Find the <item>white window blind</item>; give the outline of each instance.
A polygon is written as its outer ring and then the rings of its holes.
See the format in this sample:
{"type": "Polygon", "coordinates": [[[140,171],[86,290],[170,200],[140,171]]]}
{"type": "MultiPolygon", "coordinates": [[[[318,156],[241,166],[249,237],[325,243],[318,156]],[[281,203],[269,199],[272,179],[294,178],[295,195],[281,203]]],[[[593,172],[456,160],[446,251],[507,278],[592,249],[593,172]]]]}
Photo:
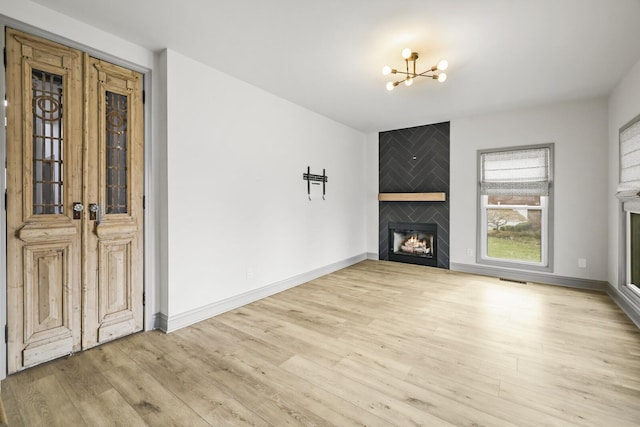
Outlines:
{"type": "Polygon", "coordinates": [[[620,134],[620,185],[627,189],[634,188],[640,191],[640,121],[638,121],[625,129],[620,134]]]}
{"type": "Polygon", "coordinates": [[[480,160],[480,179],[481,195],[505,195],[548,196],[551,178],[550,173],[550,149],[546,147],[482,153],[480,160]]]}
{"type": "Polygon", "coordinates": [[[619,135],[620,171],[619,183],[617,191],[617,196],[623,203],[623,209],[629,211],[640,212],[640,200],[637,195],[640,190],[640,120],[635,119],[630,123],[622,128],[619,135]]]}

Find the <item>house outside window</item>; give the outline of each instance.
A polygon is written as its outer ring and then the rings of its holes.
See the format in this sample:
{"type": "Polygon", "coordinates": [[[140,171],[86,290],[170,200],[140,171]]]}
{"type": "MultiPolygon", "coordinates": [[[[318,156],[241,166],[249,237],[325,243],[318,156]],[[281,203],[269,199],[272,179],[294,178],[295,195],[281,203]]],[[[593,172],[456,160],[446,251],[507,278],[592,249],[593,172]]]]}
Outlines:
{"type": "Polygon", "coordinates": [[[479,188],[478,195],[479,217],[478,256],[479,263],[512,268],[542,271],[552,271],[552,218],[553,144],[504,148],[493,150],[479,150],[478,155],[479,188]]]}

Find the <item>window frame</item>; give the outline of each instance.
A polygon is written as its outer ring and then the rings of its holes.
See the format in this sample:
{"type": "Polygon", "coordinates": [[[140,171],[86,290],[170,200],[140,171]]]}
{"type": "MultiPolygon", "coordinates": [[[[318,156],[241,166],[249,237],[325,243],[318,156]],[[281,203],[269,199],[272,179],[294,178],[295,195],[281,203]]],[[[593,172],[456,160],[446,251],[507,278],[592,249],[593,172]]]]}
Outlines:
{"type": "Polygon", "coordinates": [[[477,234],[476,263],[512,269],[548,272],[553,272],[553,208],[554,154],[554,143],[505,147],[490,149],[482,149],[477,151],[477,234]],[[540,196],[540,206],[534,205],[494,205],[488,203],[488,195],[483,195],[481,191],[482,169],[482,154],[501,152],[544,148],[549,149],[549,188],[547,196],[540,196]],[[489,209],[515,209],[513,208],[539,209],[541,213],[541,263],[489,257],[487,253],[488,233],[487,214],[489,209]]]}
{"type": "Polygon", "coordinates": [[[638,183],[639,178],[638,173],[632,175],[632,179],[623,180],[623,171],[626,163],[628,168],[636,167],[640,166],[640,162],[637,157],[635,159],[631,158],[630,153],[637,150],[627,151],[622,145],[626,143],[628,144],[633,137],[627,138],[626,132],[629,131],[633,132],[634,128],[640,125],[640,115],[638,115],[620,128],[618,134],[618,185],[616,191],[616,196],[619,201],[619,205],[621,209],[620,218],[622,226],[620,230],[619,245],[620,253],[624,255],[624,263],[619,268],[619,290],[633,303],[640,307],[640,297],[632,289],[629,285],[640,286],[640,283],[633,283],[632,264],[632,215],[640,215],[640,200],[637,195],[638,183]]]}

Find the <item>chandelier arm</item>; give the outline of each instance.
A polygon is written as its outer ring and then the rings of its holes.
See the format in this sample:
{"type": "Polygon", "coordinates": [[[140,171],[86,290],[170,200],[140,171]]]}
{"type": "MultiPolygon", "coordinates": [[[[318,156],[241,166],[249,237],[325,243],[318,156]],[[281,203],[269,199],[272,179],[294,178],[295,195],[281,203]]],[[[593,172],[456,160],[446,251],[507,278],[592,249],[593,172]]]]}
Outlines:
{"type": "Polygon", "coordinates": [[[432,77],[436,74],[430,74],[432,75],[426,74],[432,72],[432,70],[427,70],[419,74],[416,75],[419,76],[428,77],[432,77]]]}
{"type": "Polygon", "coordinates": [[[400,74],[415,77],[423,76],[424,77],[432,77],[436,74],[427,74],[431,72],[431,70],[427,70],[423,72],[418,74],[414,74],[410,72],[405,72],[397,70],[394,74],[400,74]]]}
{"type": "Polygon", "coordinates": [[[432,77],[435,75],[433,74],[427,74],[431,72],[431,70],[427,70],[423,72],[418,74],[414,74],[410,72],[409,73],[400,71],[395,71],[397,72],[393,74],[400,74],[409,76],[414,77],[421,77],[419,76],[426,77],[432,77]]]}

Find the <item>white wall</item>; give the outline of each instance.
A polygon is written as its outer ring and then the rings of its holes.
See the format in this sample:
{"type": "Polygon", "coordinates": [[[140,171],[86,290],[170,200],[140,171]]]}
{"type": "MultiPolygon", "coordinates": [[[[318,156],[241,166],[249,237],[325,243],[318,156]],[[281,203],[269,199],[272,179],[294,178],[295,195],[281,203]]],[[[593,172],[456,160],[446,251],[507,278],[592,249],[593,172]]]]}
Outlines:
{"type": "Polygon", "coordinates": [[[364,255],[366,251],[365,226],[365,135],[256,88],[173,51],[167,50],[168,162],[168,314],[170,318],[355,256],[364,255]],[[326,201],[316,187],[312,202],[308,200],[306,182],[301,178],[308,165],[316,175],[326,168],[328,177],[326,201]]]}
{"type": "Polygon", "coordinates": [[[153,184],[155,189],[153,197],[148,199],[147,208],[155,212],[154,218],[156,222],[150,227],[145,228],[146,235],[152,234],[154,238],[149,244],[155,249],[154,280],[146,283],[147,295],[150,289],[154,289],[154,315],[161,312],[165,317],[168,312],[168,268],[169,262],[167,249],[168,245],[168,207],[167,141],[168,117],[167,94],[167,51],[165,50],[156,55],[153,85],[150,98],[152,106],[154,125],[151,140],[153,144],[147,144],[147,150],[152,150],[153,160],[150,164],[150,180],[153,184]]]}
{"type": "Polygon", "coordinates": [[[607,100],[595,99],[506,112],[451,121],[450,251],[451,263],[476,265],[477,159],[477,150],[513,146],[555,142],[554,219],[553,275],[602,281],[607,279],[607,206],[605,202],[609,197],[607,181],[607,100]],[[586,258],[588,268],[578,268],[578,258],[586,258]],[[472,255],[467,254],[468,249],[472,250],[472,255]]]}
{"type": "Polygon", "coordinates": [[[608,264],[608,283],[617,288],[624,280],[624,274],[622,270],[624,265],[624,252],[621,247],[623,243],[620,235],[623,223],[621,206],[615,196],[619,175],[619,141],[618,136],[620,128],[635,117],[640,114],[640,60],[619,83],[609,98],[608,145],[608,155],[609,167],[607,196],[608,216],[609,251],[608,264]]]}
{"type": "Polygon", "coordinates": [[[373,259],[378,259],[379,249],[379,204],[378,200],[379,186],[379,134],[375,132],[366,135],[366,179],[365,183],[366,205],[367,220],[366,225],[366,246],[369,257],[373,259]]]}

